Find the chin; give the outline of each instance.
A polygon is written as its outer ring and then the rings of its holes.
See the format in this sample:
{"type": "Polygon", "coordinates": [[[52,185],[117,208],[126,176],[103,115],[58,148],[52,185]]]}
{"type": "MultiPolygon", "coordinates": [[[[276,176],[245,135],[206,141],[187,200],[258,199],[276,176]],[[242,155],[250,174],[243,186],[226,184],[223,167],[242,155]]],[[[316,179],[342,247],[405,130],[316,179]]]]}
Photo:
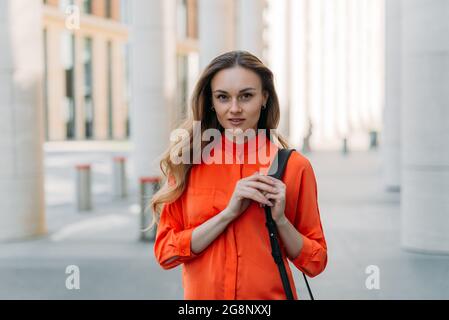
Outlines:
{"type": "Polygon", "coordinates": [[[227,130],[233,133],[240,133],[238,132],[244,133],[247,129],[251,129],[250,128],[242,127],[231,127],[233,126],[225,128],[227,130]]]}

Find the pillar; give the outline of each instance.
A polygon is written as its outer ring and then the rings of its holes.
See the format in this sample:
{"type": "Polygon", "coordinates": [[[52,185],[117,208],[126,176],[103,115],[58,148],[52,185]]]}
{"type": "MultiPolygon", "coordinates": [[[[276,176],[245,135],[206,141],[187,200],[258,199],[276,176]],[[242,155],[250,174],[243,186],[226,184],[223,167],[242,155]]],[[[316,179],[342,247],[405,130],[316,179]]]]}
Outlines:
{"type": "Polygon", "coordinates": [[[199,32],[199,44],[200,66],[202,71],[209,63],[212,59],[221,54],[235,49],[235,30],[236,32],[235,4],[234,0],[199,0],[198,5],[199,14],[198,18],[199,32]]]}
{"type": "Polygon", "coordinates": [[[44,139],[42,103],[43,55],[43,36],[42,25],[41,0],[5,0],[0,2],[0,134],[0,240],[12,240],[44,234],[46,232],[45,217],[43,151],[43,143],[44,139]]]}
{"type": "Polygon", "coordinates": [[[264,47],[264,16],[265,0],[237,0],[237,9],[236,11],[238,23],[237,38],[237,48],[240,50],[246,50],[257,56],[263,61],[264,59],[263,55],[264,47]]]}
{"type": "Polygon", "coordinates": [[[407,0],[402,2],[402,80],[402,125],[401,129],[402,155],[401,226],[401,243],[403,248],[430,253],[449,253],[449,94],[447,88],[449,77],[449,48],[447,38],[449,31],[449,2],[445,0],[407,0]]]}
{"type": "Polygon", "coordinates": [[[176,1],[170,0],[134,0],[129,2],[131,15],[131,60],[130,67],[132,92],[131,111],[131,140],[133,145],[132,158],[134,165],[134,181],[140,177],[160,174],[159,163],[160,157],[169,145],[170,115],[175,100],[176,82],[176,48],[175,9],[176,1]]]}
{"type": "Polygon", "coordinates": [[[386,71],[385,78],[385,105],[383,113],[383,124],[381,149],[383,160],[383,180],[387,190],[395,191],[399,191],[400,187],[401,163],[401,142],[400,138],[401,126],[401,0],[385,0],[386,14],[385,39],[386,43],[385,58],[385,67],[386,71]]]}

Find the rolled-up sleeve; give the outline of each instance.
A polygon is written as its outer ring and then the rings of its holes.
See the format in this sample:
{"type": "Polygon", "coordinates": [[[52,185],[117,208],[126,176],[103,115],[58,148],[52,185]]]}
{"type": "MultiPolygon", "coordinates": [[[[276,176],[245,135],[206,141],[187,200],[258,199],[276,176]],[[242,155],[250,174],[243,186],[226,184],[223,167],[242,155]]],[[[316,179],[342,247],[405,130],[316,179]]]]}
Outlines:
{"type": "Polygon", "coordinates": [[[297,210],[294,224],[296,228],[300,233],[303,241],[303,245],[301,250],[297,257],[290,260],[296,267],[310,277],[314,277],[321,273],[325,268],[327,264],[327,247],[320,218],[318,199],[317,185],[315,175],[312,167],[308,159],[301,173],[299,192],[299,196],[297,206],[297,210]]]}
{"type": "Polygon", "coordinates": [[[194,228],[184,229],[184,225],[182,215],[182,209],[179,197],[177,200],[171,203],[165,203],[162,209],[154,245],[154,254],[159,264],[165,269],[170,269],[195,257],[198,256],[191,251],[191,239],[194,228]]]}

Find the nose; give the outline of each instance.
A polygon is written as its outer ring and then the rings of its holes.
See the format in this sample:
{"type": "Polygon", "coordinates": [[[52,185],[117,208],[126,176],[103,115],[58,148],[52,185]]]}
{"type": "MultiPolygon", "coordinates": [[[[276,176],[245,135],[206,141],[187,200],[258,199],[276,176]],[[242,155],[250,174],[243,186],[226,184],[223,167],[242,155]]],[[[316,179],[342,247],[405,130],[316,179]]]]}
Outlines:
{"type": "Polygon", "coordinates": [[[231,107],[230,112],[233,113],[239,113],[243,110],[240,107],[236,98],[233,98],[231,101],[231,107]]]}

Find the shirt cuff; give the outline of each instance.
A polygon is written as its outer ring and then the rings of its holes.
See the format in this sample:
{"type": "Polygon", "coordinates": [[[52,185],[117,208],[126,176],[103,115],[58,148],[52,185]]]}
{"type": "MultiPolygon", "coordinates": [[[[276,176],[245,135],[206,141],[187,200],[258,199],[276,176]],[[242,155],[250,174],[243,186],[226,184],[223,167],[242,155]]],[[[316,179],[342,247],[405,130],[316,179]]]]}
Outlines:
{"type": "Polygon", "coordinates": [[[178,255],[181,257],[195,257],[198,255],[191,251],[191,243],[192,233],[194,229],[195,228],[191,228],[191,229],[184,230],[180,236],[179,250],[178,255]]]}
{"type": "Polygon", "coordinates": [[[307,264],[310,260],[312,256],[313,252],[313,241],[301,234],[302,239],[303,241],[303,245],[301,250],[297,257],[292,260],[291,260],[294,265],[299,266],[306,266],[307,264]]]}

